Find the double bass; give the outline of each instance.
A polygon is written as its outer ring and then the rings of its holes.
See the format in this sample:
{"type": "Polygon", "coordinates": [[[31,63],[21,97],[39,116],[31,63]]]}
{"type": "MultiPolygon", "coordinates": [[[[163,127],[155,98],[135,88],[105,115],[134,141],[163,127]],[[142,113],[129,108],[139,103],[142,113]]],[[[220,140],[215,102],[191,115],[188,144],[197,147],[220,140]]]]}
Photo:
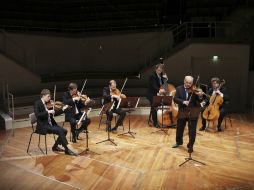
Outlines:
{"type": "MultiPolygon", "coordinates": [[[[172,101],[172,104],[169,106],[164,106],[165,110],[164,109],[162,113],[162,111],[160,108],[157,112],[157,118],[158,124],[162,125],[162,123],[166,126],[172,126],[176,124],[178,112],[178,105],[174,103],[173,99],[172,101]]],[[[159,88],[163,88],[165,92],[165,93],[158,95],[165,96],[170,96],[174,97],[176,92],[176,89],[174,85],[167,83],[168,79],[167,77],[163,77],[163,85],[159,88]]],[[[166,74],[163,75],[166,76],[166,74]]]]}
{"type": "MultiPolygon", "coordinates": [[[[218,120],[219,116],[220,116],[220,112],[219,109],[223,102],[223,99],[219,94],[215,93],[210,97],[209,102],[209,104],[207,108],[204,110],[203,115],[202,115],[204,119],[208,120],[209,122],[212,121],[212,122],[218,120]]],[[[217,90],[218,90],[225,84],[225,80],[222,80],[222,81],[219,86],[217,90]]]]}

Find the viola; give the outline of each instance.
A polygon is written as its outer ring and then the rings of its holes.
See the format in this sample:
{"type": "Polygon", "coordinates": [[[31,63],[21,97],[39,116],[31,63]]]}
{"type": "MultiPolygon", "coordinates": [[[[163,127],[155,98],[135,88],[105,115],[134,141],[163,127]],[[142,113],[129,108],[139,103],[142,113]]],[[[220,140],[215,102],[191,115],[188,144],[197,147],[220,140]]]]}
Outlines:
{"type": "Polygon", "coordinates": [[[122,94],[120,90],[116,88],[112,89],[111,90],[110,95],[115,95],[120,97],[121,98],[126,98],[126,95],[122,94]]]}

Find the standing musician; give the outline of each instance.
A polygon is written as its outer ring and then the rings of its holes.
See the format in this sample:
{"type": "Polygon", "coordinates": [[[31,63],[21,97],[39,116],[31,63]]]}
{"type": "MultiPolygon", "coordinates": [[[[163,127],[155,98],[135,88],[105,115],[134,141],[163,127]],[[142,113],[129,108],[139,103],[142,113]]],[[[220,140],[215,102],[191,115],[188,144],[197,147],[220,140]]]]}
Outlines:
{"type": "MultiPolygon", "coordinates": [[[[208,90],[208,95],[211,96],[215,94],[219,95],[220,96],[223,98],[223,102],[221,106],[219,108],[219,115],[217,127],[218,131],[220,132],[222,131],[221,126],[221,124],[227,112],[226,106],[229,102],[229,97],[226,88],[222,87],[219,90],[220,84],[220,79],[216,77],[215,77],[211,79],[211,86],[213,87],[208,90]]],[[[202,131],[206,129],[206,120],[203,116],[203,111],[202,113],[202,127],[198,130],[202,131]]],[[[209,100],[207,97],[202,104],[205,106],[205,107],[209,105],[209,100]]]]}
{"type": "Polygon", "coordinates": [[[155,71],[150,75],[149,80],[148,88],[147,99],[149,100],[151,108],[150,113],[150,114],[152,117],[153,125],[158,128],[157,113],[156,107],[153,106],[153,96],[161,95],[165,93],[165,89],[161,88],[166,81],[167,80],[167,76],[164,73],[164,64],[160,63],[155,66],[155,71]]]}
{"type": "MultiPolygon", "coordinates": [[[[178,86],[176,89],[176,94],[174,98],[175,103],[177,103],[179,107],[179,113],[183,113],[185,112],[187,107],[191,108],[196,107],[200,107],[200,101],[201,103],[203,93],[199,92],[195,93],[192,89],[193,84],[193,80],[194,80],[192,76],[185,76],[184,81],[184,85],[178,86]]],[[[196,129],[198,118],[191,118],[185,117],[187,118],[178,118],[177,123],[176,140],[176,144],[172,146],[172,148],[176,148],[181,145],[183,144],[183,135],[186,123],[188,121],[189,138],[189,142],[187,145],[188,151],[189,153],[193,152],[193,146],[195,141],[196,133],[196,129]]]]}
{"type": "Polygon", "coordinates": [[[86,95],[82,95],[77,89],[78,87],[76,83],[70,83],[68,87],[68,89],[69,91],[63,93],[63,103],[70,106],[69,107],[69,108],[65,110],[65,120],[69,122],[71,126],[72,138],[72,142],[75,143],[76,143],[76,139],[78,138],[80,132],[81,132],[88,129],[87,128],[90,123],[90,119],[86,117],[86,119],[82,121],[81,127],[78,129],[76,129],[77,121],[78,120],[79,120],[83,113],[82,114],[81,108],[85,107],[90,101],[90,100],[86,95]]]}
{"type": "Polygon", "coordinates": [[[67,145],[68,143],[66,138],[67,130],[57,125],[56,121],[54,120],[53,115],[58,115],[62,113],[67,107],[68,106],[64,106],[63,108],[56,112],[54,110],[48,110],[47,105],[50,101],[51,97],[50,95],[50,91],[47,89],[43,89],[41,92],[41,99],[36,101],[34,105],[34,109],[35,115],[37,119],[37,124],[36,131],[37,131],[41,134],[53,133],[58,135],[58,137],[54,144],[52,148],[53,151],[65,151],[65,154],[70,155],[77,155],[69,149],[67,145]],[[57,145],[61,145],[63,146],[65,150],[63,150],[57,145]]]}
{"type": "Polygon", "coordinates": [[[120,90],[116,88],[117,86],[116,81],[114,80],[110,80],[109,82],[109,86],[103,88],[103,99],[104,99],[103,103],[104,105],[112,101],[114,101],[113,109],[109,111],[107,111],[107,119],[109,122],[109,127],[108,129],[112,131],[117,131],[118,127],[118,126],[122,125],[124,119],[126,115],[126,112],[119,108],[117,108],[118,101],[122,98],[123,98],[127,97],[119,91],[120,90]],[[119,117],[114,128],[111,129],[111,122],[113,118],[113,113],[115,113],[119,115],[119,117]]]}

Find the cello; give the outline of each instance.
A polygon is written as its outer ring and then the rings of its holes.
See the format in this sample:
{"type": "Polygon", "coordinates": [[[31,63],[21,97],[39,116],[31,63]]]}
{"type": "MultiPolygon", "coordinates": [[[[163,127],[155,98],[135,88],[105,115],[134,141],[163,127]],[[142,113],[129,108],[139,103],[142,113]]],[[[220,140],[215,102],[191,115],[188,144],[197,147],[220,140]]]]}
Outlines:
{"type": "MultiPolygon", "coordinates": [[[[210,97],[209,102],[209,104],[207,108],[204,111],[202,117],[203,115],[203,118],[210,122],[210,121],[214,122],[214,121],[218,120],[218,119],[220,115],[219,109],[223,102],[223,98],[219,95],[216,93],[215,93],[210,97]]],[[[219,86],[217,90],[218,90],[225,84],[225,80],[222,80],[222,81],[219,86]]]]}
{"type": "MultiPolygon", "coordinates": [[[[169,106],[165,106],[163,112],[160,108],[157,112],[157,120],[159,125],[172,126],[176,125],[177,118],[178,112],[178,105],[174,103],[173,99],[172,101],[172,104],[169,106]]],[[[162,77],[164,78],[163,85],[160,87],[163,88],[165,91],[165,93],[158,95],[165,96],[170,96],[174,97],[175,95],[176,89],[174,85],[167,83],[168,79],[166,74],[163,75],[167,77],[162,77]]]]}

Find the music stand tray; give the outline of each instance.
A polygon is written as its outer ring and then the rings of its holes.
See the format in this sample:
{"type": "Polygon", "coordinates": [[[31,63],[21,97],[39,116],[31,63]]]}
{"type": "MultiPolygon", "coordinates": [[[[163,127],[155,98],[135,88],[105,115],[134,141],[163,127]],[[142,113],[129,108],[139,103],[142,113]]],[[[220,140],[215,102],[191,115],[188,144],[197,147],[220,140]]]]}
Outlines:
{"type": "Polygon", "coordinates": [[[128,134],[132,137],[135,138],[134,134],[136,134],[136,133],[131,131],[130,128],[130,123],[131,123],[130,119],[131,111],[135,111],[133,110],[136,109],[138,105],[140,98],[138,97],[126,97],[128,98],[124,98],[119,101],[117,108],[119,108],[128,109],[128,113],[129,123],[128,132],[123,133],[118,135],[118,136],[120,135],[124,135],[128,134]]]}
{"type": "MultiPolygon", "coordinates": [[[[117,144],[113,141],[115,140],[110,138],[110,133],[111,129],[110,127],[110,123],[107,118],[107,124],[106,122],[107,126],[107,131],[108,137],[107,139],[96,143],[97,144],[109,141],[110,142],[114,145],[117,146],[117,144]]],[[[110,102],[106,104],[105,104],[101,110],[99,114],[100,115],[106,113],[106,112],[111,110],[113,108],[114,104],[114,102],[110,102]]]]}
{"type": "MultiPolygon", "coordinates": [[[[182,110],[179,110],[178,117],[178,118],[183,119],[188,119],[188,125],[190,125],[190,123],[191,123],[193,119],[198,119],[200,113],[202,109],[201,107],[187,107],[182,110]]],[[[189,157],[185,158],[185,161],[178,166],[181,166],[188,162],[189,161],[193,161],[199,163],[203,165],[207,165],[206,164],[197,160],[193,159],[191,155],[193,153],[189,153],[189,157]]]]}
{"type": "Polygon", "coordinates": [[[155,133],[161,131],[165,133],[167,136],[168,134],[168,128],[167,130],[165,125],[164,127],[163,118],[163,111],[169,108],[165,108],[165,106],[170,106],[172,105],[172,101],[173,97],[171,96],[154,96],[153,99],[153,106],[158,108],[157,109],[157,110],[160,109],[162,110],[162,123],[161,125],[157,125],[159,126],[159,130],[158,130],[154,132],[151,133],[155,133]]]}

